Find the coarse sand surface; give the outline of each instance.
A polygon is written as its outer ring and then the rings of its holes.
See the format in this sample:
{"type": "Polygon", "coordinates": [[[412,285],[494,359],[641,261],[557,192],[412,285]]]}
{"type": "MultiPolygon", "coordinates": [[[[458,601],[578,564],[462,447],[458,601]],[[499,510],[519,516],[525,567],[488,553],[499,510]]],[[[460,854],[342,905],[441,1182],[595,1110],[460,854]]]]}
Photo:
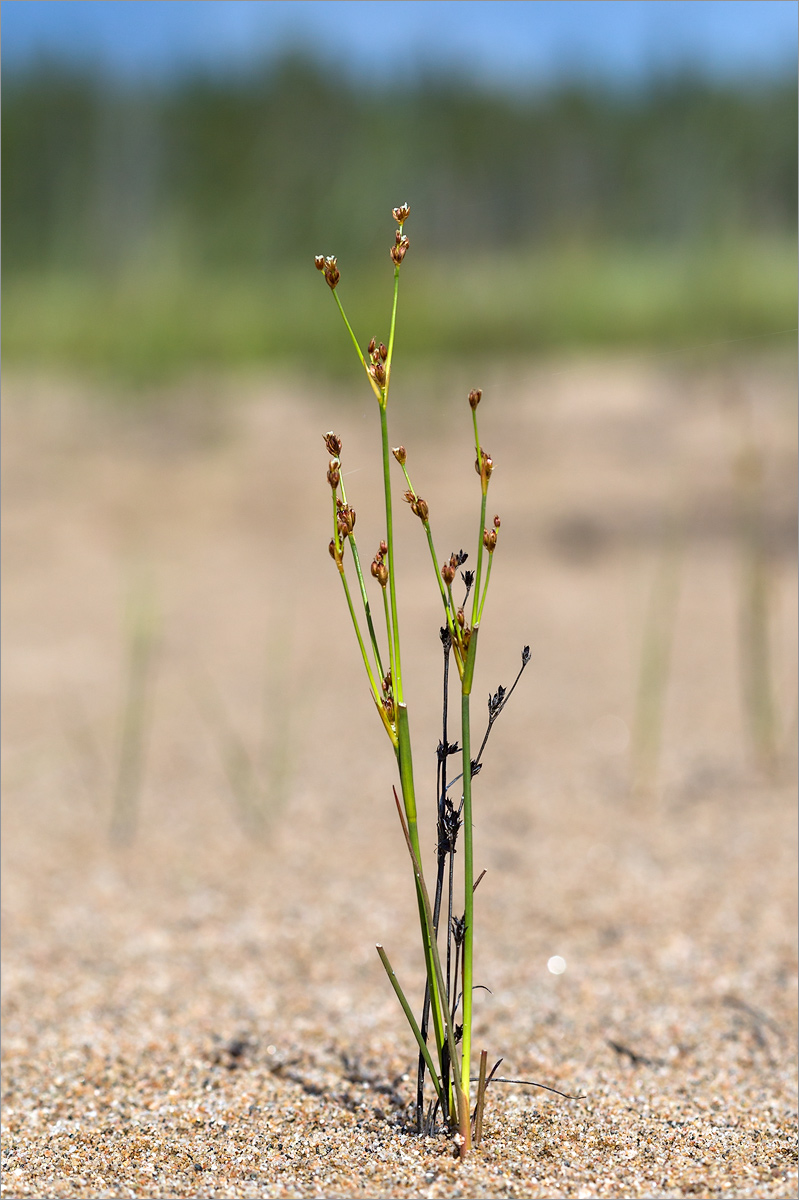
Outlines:
{"type": "MultiPolygon", "coordinates": [[[[395,381],[391,439],[406,444],[411,478],[429,504],[439,560],[474,545],[480,509],[466,392],[482,385],[481,435],[496,464],[488,506],[503,518],[482,630],[474,705],[475,736],[483,736],[486,694],[513,681],[525,643],[533,659],[490,739],[475,794],[476,957],[475,1037],[506,1077],[540,1082],[575,1099],[525,1085],[491,1085],[481,1149],[461,1163],[449,1137],[414,1135],[415,1046],[373,947],[380,941],[417,1008],[424,981],[412,876],[391,796],[393,754],[372,706],[328,543],[331,531],[323,431],[341,434],[345,482],[365,563],[383,535],[377,413],[368,391],[287,379],[190,380],[135,402],[91,386],[7,373],[4,401],[3,1195],[19,1197],[796,1197],[796,423],[793,366],[777,358],[712,363],[674,359],[542,363],[395,381]]],[[[441,603],[418,521],[399,500],[395,506],[403,649],[427,871],[434,853],[435,751],[440,731],[441,603]]]]}

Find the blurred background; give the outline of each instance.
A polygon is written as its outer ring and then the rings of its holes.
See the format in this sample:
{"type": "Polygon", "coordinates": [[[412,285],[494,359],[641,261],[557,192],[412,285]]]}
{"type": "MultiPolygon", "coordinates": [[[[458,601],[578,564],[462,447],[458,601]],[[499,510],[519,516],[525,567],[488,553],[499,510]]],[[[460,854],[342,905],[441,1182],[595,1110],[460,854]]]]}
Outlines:
{"type": "Polygon", "coordinates": [[[796,6],[793,2],[502,3],[293,3],[30,3],[3,3],[3,361],[117,375],[137,384],[177,377],[189,368],[290,364],[328,371],[349,353],[332,322],[317,319],[319,282],[309,264],[314,253],[337,253],[355,321],[372,312],[381,287],[390,208],[405,197],[412,201],[414,266],[404,333],[404,353],[414,357],[522,355],[573,347],[682,347],[692,342],[777,335],[795,326],[796,166],[796,6]]]}

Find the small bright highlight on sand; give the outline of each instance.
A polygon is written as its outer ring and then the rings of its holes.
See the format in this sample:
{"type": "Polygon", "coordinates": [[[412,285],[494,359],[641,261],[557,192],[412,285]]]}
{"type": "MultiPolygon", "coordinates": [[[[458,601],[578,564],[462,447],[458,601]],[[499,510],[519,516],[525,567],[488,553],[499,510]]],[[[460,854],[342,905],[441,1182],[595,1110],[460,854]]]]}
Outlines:
{"type": "Polygon", "coordinates": [[[547,965],[549,972],[555,975],[561,975],[566,971],[567,964],[564,958],[558,955],[556,955],[549,958],[547,965]]]}

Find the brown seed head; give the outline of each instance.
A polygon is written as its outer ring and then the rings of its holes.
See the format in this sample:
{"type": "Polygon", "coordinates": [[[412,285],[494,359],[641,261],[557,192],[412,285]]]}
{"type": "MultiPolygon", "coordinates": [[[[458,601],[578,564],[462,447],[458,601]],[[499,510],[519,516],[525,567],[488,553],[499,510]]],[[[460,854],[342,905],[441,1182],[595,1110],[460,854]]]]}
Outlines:
{"type": "Polygon", "coordinates": [[[494,528],[498,530],[501,525],[500,517],[497,515],[495,515],[493,521],[494,528]]]}
{"type": "Polygon", "coordinates": [[[404,498],[410,506],[412,511],[424,522],[428,520],[429,514],[429,510],[426,501],[415,495],[412,491],[408,491],[404,494],[404,498]]]}
{"type": "Polygon", "coordinates": [[[481,389],[474,389],[469,392],[468,400],[471,407],[474,411],[480,402],[482,395],[481,389]]]}
{"type": "Polygon", "coordinates": [[[483,537],[483,545],[488,550],[489,554],[493,553],[497,543],[497,534],[496,529],[484,530],[483,537]]]}
{"type": "Polygon", "coordinates": [[[457,610],[456,617],[459,627],[463,629],[465,626],[465,616],[463,606],[457,610]]]}
{"type": "Polygon", "coordinates": [[[383,362],[379,359],[369,368],[369,372],[372,377],[381,387],[385,384],[386,376],[386,371],[383,362]]]}
{"type": "Polygon", "coordinates": [[[386,540],[381,540],[379,547],[379,551],[380,555],[385,556],[388,552],[388,546],[386,540]]]}
{"type": "Polygon", "coordinates": [[[384,561],[384,552],[382,548],[385,543],[381,543],[381,546],[371,565],[370,570],[373,577],[377,579],[382,588],[386,587],[388,580],[388,569],[384,561]]]}
{"type": "Polygon", "coordinates": [[[337,267],[337,260],[335,256],[315,256],[315,264],[319,270],[323,271],[325,279],[332,291],[334,290],[340,278],[340,274],[337,267]]]}
{"type": "Polygon", "coordinates": [[[388,352],[387,347],[381,342],[379,346],[378,351],[380,359],[384,362],[387,360],[388,352]]]}
{"type": "Polygon", "coordinates": [[[445,583],[449,588],[452,584],[455,577],[455,568],[453,567],[451,562],[444,564],[441,570],[441,574],[445,583]]]}
{"type": "Polygon", "coordinates": [[[397,243],[391,249],[391,255],[392,259],[397,267],[401,264],[409,247],[409,241],[407,237],[402,235],[397,243]]]}
{"type": "Polygon", "coordinates": [[[392,449],[392,453],[400,465],[404,465],[406,461],[406,450],[404,446],[401,445],[392,449]]]}
{"type": "Polygon", "coordinates": [[[328,482],[334,491],[337,489],[340,481],[340,473],[337,460],[335,459],[331,459],[327,475],[328,482]]]}
{"type": "Polygon", "coordinates": [[[333,458],[340,458],[342,446],[341,440],[332,430],[322,436],[328,452],[333,458]]]}
{"type": "Polygon", "coordinates": [[[486,483],[492,474],[493,468],[493,461],[491,457],[485,450],[481,450],[481,460],[475,460],[475,470],[486,483]]]}
{"type": "Polygon", "coordinates": [[[375,337],[372,337],[369,343],[368,348],[368,352],[370,356],[374,355],[375,350],[376,346],[376,341],[375,337]]]}
{"type": "Polygon", "coordinates": [[[408,218],[410,211],[410,205],[406,202],[400,206],[392,209],[392,216],[401,227],[408,218]]]}
{"type": "Polygon", "coordinates": [[[343,525],[345,529],[345,534],[352,533],[356,520],[356,512],[351,506],[343,504],[342,500],[337,500],[337,512],[340,529],[343,525]]]}

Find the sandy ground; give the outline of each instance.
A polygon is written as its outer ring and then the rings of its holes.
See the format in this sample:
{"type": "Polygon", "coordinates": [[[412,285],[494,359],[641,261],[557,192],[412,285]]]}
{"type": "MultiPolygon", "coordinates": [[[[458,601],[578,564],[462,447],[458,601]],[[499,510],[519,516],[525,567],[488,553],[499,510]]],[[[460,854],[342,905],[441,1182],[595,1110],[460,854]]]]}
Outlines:
{"type": "MultiPolygon", "coordinates": [[[[796,1195],[796,864],[794,819],[796,712],[795,402],[792,364],[768,359],[712,365],[668,360],[487,367],[480,380],[452,371],[395,384],[392,439],[406,443],[414,483],[429,502],[440,557],[473,544],[479,512],[465,392],[483,385],[482,436],[497,463],[490,505],[504,520],[481,637],[474,724],[482,732],[485,694],[512,679],[524,643],[533,661],[493,734],[475,793],[476,868],[488,870],[477,894],[476,965],[476,1041],[512,1075],[581,1095],[574,1101],[526,1086],[491,1087],[482,1150],[459,1164],[446,1137],[418,1139],[410,1128],[414,1047],[373,947],[384,943],[407,990],[418,1000],[422,979],[412,880],[391,800],[393,757],[368,699],[336,572],[330,561],[324,429],[344,437],[346,480],[367,562],[381,537],[376,415],[367,392],[256,379],[182,384],[134,409],[94,389],[6,376],[4,425],[3,1189],[8,1197],[787,1197],[796,1195]],[[640,693],[641,663],[653,647],[670,647],[669,667],[640,693]],[[761,685],[760,707],[742,702],[753,670],[761,685]],[[560,976],[546,968],[554,954],[567,962],[560,976]],[[659,750],[643,755],[642,727],[659,750]]],[[[438,596],[418,524],[404,506],[397,514],[408,694],[430,859],[440,664],[438,596]]]]}

